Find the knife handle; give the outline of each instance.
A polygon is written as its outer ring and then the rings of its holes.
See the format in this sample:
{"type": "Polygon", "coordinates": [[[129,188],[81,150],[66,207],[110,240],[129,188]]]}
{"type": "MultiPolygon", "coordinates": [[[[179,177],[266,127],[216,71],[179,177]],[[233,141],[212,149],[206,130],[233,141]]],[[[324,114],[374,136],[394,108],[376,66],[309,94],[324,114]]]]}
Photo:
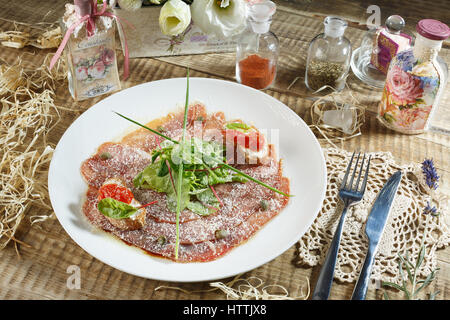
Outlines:
{"type": "Polygon", "coordinates": [[[360,275],[352,295],[351,300],[365,300],[365,298],[367,291],[371,273],[375,255],[375,250],[369,247],[360,275]]]}
{"type": "Polygon", "coordinates": [[[326,258],[320,272],[312,298],[314,300],[327,300],[329,296],[334,276],[334,272],[342,233],[343,227],[348,206],[345,206],[342,213],[338,226],[336,229],[332,242],[328,250],[326,258]]]}

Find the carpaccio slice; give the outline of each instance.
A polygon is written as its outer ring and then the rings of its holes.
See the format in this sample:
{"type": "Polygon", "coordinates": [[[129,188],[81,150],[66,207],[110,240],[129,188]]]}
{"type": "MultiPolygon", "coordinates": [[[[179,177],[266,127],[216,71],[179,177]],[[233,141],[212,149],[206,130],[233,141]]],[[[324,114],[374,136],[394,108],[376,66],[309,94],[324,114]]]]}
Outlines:
{"type": "MultiPolygon", "coordinates": [[[[145,125],[150,128],[158,131],[170,138],[178,137],[182,133],[184,116],[183,113],[177,112],[179,113],[170,113],[166,116],[162,118],[154,120],[145,125]]],[[[145,151],[150,152],[158,146],[158,142],[161,142],[163,138],[159,137],[144,128],[140,128],[125,136],[120,143],[130,146],[141,149],[145,151]]],[[[206,109],[204,105],[200,104],[194,104],[188,108],[187,127],[187,132],[192,135],[195,127],[195,122],[202,124],[207,118],[206,109]]]]}
{"type": "MultiPolygon", "coordinates": [[[[82,164],[81,171],[84,178],[89,185],[86,202],[83,207],[83,212],[92,224],[117,236],[125,242],[145,250],[152,254],[174,259],[174,248],[176,228],[175,221],[176,215],[167,208],[166,195],[150,190],[133,188],[132,179],[151,162],[151,150],[157,147],[162,139],[144,129],[139,129],[124,137],[120,143],[106,143],[100,146],[98,152],[82,164]],[[97,209],[98,189],[105,180],[113,177],[120,177],[124,179],[138,201],[144,204],[158,199],[156,204],[146,207],[147,217],[145,227],[139,230],[125,231],[115,228],[97,209]],[[162,246],[161,237],[165,238],[162,246]]],[[[206,217],[200,216],[185,209],[180,216],[180,245],[178,262],[203,261],[210,261],[222,255],[249,237],[287,205],[288,198],[275,193],[253,182],[244,183],[231,183],[215,186],[215,190],[223,203],[219,211],[206,217]],[[219,240],[215,238],[217,230],[226,230],[228,236],[219,240]],[[265,209],[261,205],[262,200],[266,201],[265,209]]],[[[270,161],[257,165],[241,165],[238,169],[289,194],[289,180],[282,176],[281,161],[276,161],[274,149],[270,161]]],[[[200,123],[201,130],[210,129],[214,136],[221,130],[226,122],[223,112],[219,112],[208,115],[204,106],[196,103],[188,109],[188,134],[194,135],[200,123]]],[[[167,137],[176,138],[182,133],[182,113],[172,113],[165,117],[153,121],[146,126],[161,129],[167,137]]]]}

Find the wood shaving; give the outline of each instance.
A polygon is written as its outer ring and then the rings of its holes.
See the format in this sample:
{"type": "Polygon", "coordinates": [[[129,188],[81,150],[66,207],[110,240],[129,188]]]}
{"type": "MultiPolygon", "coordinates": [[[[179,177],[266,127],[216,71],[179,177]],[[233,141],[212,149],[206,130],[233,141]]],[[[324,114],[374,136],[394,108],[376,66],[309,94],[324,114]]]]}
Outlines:
{"type": "Polygon", "coordinates": [[[54,98],[55,81],[65,78],[66,73],[64,64],[57,66],[56,70],[50,72],[47,66],[52,54],[48,54],[42,65],[35,68],[25,69],[23,61],[19,58],[12,66],[5,63],[0,65],[0,226],[0,249],[4,248],[11,240],[15,241],[17,248],[17,243],[25,244],[13,237],[27,211],[32,205],[41,209],[39,215],[34,216],[33,222],[45,221],[52,209],[48,199],[47,180],[48,167],[53,153],[53,148],[47,140],[48,134],[57,123],[60,118],[58,107],[54,103],[54,98]]]}
{"type": "Polygon", "coordinates": [[[2,46],[20,49],[26,46],[33,46],[41,49],[56,48],[59,46],[62,40],[62,34],[61,27],[55,25],[55,23],[49,24],[44,28],[38,28],[34,25],[14,22],[14,30],[0,31],[0,43],[2,46]]]}
{"type": "Polygon", "coordinates": [[[265,285],[265,282],[261,279],[255,276],[244,279],[240,277],[243,275],[237,275],[234,279],[227,283],[219,282],[211,282],[209,285],[214,288],[207,290],[203,290],[189,291],[179,287],[161,286],[154,289],[156,291],[163,289],[177,290],[187,294],[207,292],[211,292],[217,290],[219,290],[226,294],[227,299],[232,300],[306,300],[310,294],[310,287],[309,280],[306,276],[306,295],[303,291],[304,288],[300,288],[300,295],[294,297],[290,296],[288,290],[282,286],[277,284],[265,285]]]}
{"type": "Polygon", "coordinates": [[[312,125],[308,125],[318,138],[319,141],[325,141],[332,145],[333,147],[338,148],[334,142],[338,141],[342,142],[357,136],[361,135],[361,126],[363,125],[365,117],[365,109],[359,102],[350,92],[336,91],[333,87],[325,86],[314,92],[316,93],[322,90],[331,89],[332,92],[316,100],[310,108],[312,125]],[[325,111],[330,110],[342,110],[345,109],[353,111],[355,120],[348,133],[339,128],[327,125],[323,122],[323,116],[325,111]]]}

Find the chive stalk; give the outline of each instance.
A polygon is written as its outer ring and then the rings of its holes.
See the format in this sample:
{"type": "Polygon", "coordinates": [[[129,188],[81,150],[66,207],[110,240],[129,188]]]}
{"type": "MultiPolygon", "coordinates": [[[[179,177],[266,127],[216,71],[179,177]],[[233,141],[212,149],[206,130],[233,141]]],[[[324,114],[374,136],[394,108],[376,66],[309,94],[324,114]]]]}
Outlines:
{"type": "MultiPolygon", "coordinates": [[[[177,193],[177,197],[176,220],[176,233],[175,256],[175,260],[179,259],[178,258],[179,242],[179,224],[181,208],[181,200],[182,196],[181,194],[182,190],[183,172],[183,161],[181,160],[178,170],[177,193]]],[[[187,69],[187,76],[186,97],[184,113],[183,128],[182,138],[181,142],[183,146],[185,142],[186,128],[188,110],[189,94],[189,69],[187,69]]]]}

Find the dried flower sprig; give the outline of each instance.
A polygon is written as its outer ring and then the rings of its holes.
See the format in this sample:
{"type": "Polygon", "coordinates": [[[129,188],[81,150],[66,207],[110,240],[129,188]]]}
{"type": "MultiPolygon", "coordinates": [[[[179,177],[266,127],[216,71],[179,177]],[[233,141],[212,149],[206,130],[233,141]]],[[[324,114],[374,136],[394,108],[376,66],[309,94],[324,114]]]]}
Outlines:
{"type": "MultiPolygon", "coordinates": [[[[428,200],[424,209],[423,214],[427,216],[426,223],[419,253],[414,264],[410,261],[408,253],[405,256],[399,255],[398,261],[399,273],[402,284],[402,286],[392,282],[382,282],[382,285],[386,287],[391,287],[403,292],[407,300],[418,300],[418,294],[425,288],[430,285],[434,279],[439,268],[435,268],[424,280],[418,280],[417,278],[419,269],[423,262],[426,253],[425,242],[428,223],[430,221],[429,216],[434,217],[440,216],[436,207],[431,205],[428,200]],[[409,280],[409,287],[405,277],[404,270],[406,270],[407,276],[407,280],[409,280]]],[[[425,159],[422,163],[422,171],[424,175],[425,182],[430,189],[437,190],[439,178],[432,159],[425,159]]],[[[440,291],[438,290],[428,295],[429,300],[434,300],[440,291]]],[[[390,299],[386,291],[384,291],[384,297],[386,300],[390,299]]]]}
{"type": "Polygon", "coordinates": [[[436,169],[434,165],[433,159],[425,159],[422,163],[422,171],[424,175],[427,186],[431,189],[436,190],[438,187],[439,176],[438,175],[436,169]]]}
{"type": "Polygon", "coordinates": [[[430,202],[428,201],[427,200],[427,205],[424,209],[423,213],[424,215],[428,215],[428,214],[435,217],[439,215],[438,211],[437,213],[437,208],[435,206],[431,206],[430,202]]]}

